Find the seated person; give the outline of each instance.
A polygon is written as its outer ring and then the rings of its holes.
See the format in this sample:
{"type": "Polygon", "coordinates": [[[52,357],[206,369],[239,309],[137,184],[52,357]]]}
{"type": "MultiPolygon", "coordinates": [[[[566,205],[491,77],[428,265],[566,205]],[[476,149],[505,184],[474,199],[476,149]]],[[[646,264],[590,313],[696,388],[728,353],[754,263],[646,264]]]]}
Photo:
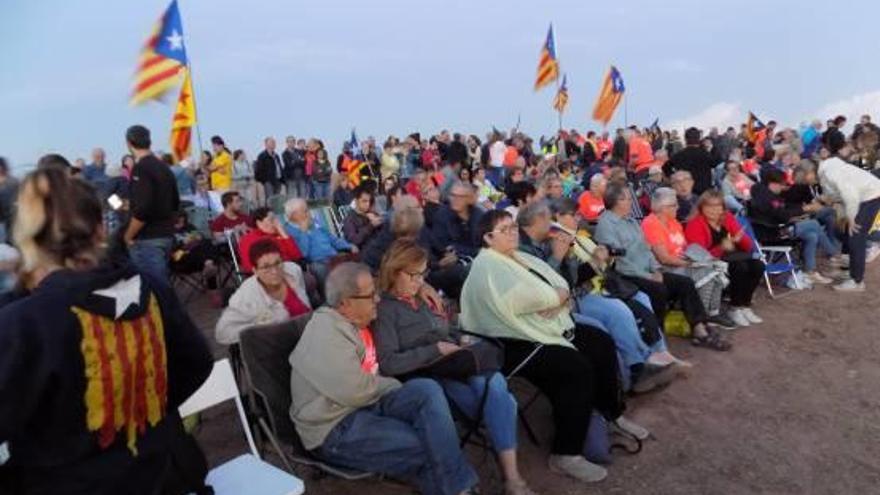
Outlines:
{"type": "Polygon", "coordinates": [[[449,206],[443,206],[437,214],[432,228],[433,248],[438,253],[452,251],[460,258],[474,258],[479,250],[478,224],[483,213],[475,204],[473,187],[458,181],[451,186],[449,196],[449,206]]]}
{"type": "Polygon", "coordinates": [[[639,287],[641,291],[647,293],[651,300],[652,307],[659,320],[663,323],[671,301],[680,301],[684,315],[692,329],[694,345],[702,346],[721,351],[729,350],[731,346],[718,332],[706,325],[709,317],[692,280],[686,276],[660,271],[661,267],[645,240],[643,232],[638,222],[631,217],[632,197],[626,186],[621,184],[611,184],[606,192],[605,199],[606,210],[600,218],[594,238],[597,243],[616,249],[626,251],[624,255],[616,259],[615,270],[639,287]]]}
{"type": "Polygon", "coordinates": [[[422,209],[413,197],[408,196],[402,198],[397,209],[389,221],[367,246],[362,254],[362,260],[377,274],[382,258],[396,239],[413,239],[429,253],[429,273],[426,280],[432,286],[442,291],[452,299],[458,299],[462,285],[468,274],[469,266],[460,262],[456,254],[450,250],[439,253],[432,250],[432,240],[430,232],[426,227],[422,209]]]}
{"type": "Polygon", "coordinates": [[[685,222],[697,201],[697,197],[693,192],[694,180],[690,172],[684,170],[680,170],[673,173],[670,180],[670,184],[672,188],[676,193],[678,205],[676,213],[676,219],[680,222],[685,222]]]}
{"type": "Polygon", "coordinates": [[[549,463],[551,469],[585,482],[598,482],[608,474],[604,468],[585,460],[583,453],[591,416],[594,409],[607,419],[612,429],[619,428],[641,438],[647,437],[649,432],[622,417],[623,405],[617,356],[613,340],[601,330],[575,323],[569,314],[570,294],[566,280],[540,259],[519,251],[518,228],[510,214],[501,210],[492,210],[481,218],[479,230],[483,246],[462,289],[461,306],[462,329],[496,338],[504,345],[504,372],[509,373],[518,367],[517,375],[526,378],[547,396],[552,406],[555,432],[549,463]]]}
{"type": "Polygon", "coordinates": [[[371,238],[377,234],[383,223],[383,218],[375,212],[373,210],[375,199],[370,189],[364,186],[359,186],[353,191],[354,197],[354,207],[348,214],[343,222],[342,229],[345,239],[360,250],[364,247],[371,238]]]}
{"type": "Polygon", "coordinates": [[[254,274],[243,282],[230,299],[215,327],[215,338],[219,344],[230,345],[238,342],[241,331],[252,326],[279,323],[311,311],[302,270],[296,263],[283,261],[279,246],[270,239],[264,238],[251,245],[248,254],[250,263],[254,268],[254,274]]]}
{"type": "Polygon", "coordinates": [[[599,217],[605,209],[603,197],[608,184],[607,180],[603,174],[595,174],[591,177],[588,190],[582,193],[578,199],[579,209],[580,215],[587,221],[593,223],[597,222],[599,217]]]}
{"type": "MultiPolygon", "coordinates": [[[[634,314],[621,299],[587,293],[579,290],[576,295],[575,318],[580,323],[589,323],[607,332],[614,340],[623,364],[624,383],[633,383],[631,388],[638,393],[644,393],[666,384],[674,378],[675,370],[669,366],[673,362],[666,350],[662,335],[656,335],[658,339],[651,347],[643,340],[634,314]]],[[[575,238],[559,228],[551,229],[552,222],[551,211],[545,203],[539,202],[524,207],[517,218],[520,234],[519,250],[541,259],[565,278],[571,290],[578,288],[578,277],[581,263],[579,259],[570,255],[575,238]]],[[[603,262],[607,262],[607,251],[586,240],[590,247],[604,253],[603,262]]],[[[643,307],[646,311],[650,311],[648,302],[648,307],[643,307]]]]}
{"type": "Polygon", "coordinates": [[[301,198],[292,198],[285,203],[286,231],[294,240],[306,262],[308,262],[310,271],[314,273],[320,284],[326,278],[331,260],[343,252],[357,253],[359,249],[346,241],[331,234],[323,227],[316,224],[313,220],[305,200],[301,198]]]}
{"type": "Polygon", "coordinates": [[[724,194],[725,207],[735,212],[739,212],[745,208],[745,204],[751,199],[751,188],[755,183],[747,174],[743,173],[739,163],[731,160],[725,163],[725,174],[721,182],[721,190],[724,194]]]}
{"type": "Polygon", "coordinates": [[[369,325],[376,319],[378,295],[369,268],[364,265],[346,262],[332,270],[326,281],[327,305],[315,311],[290,357],[292,401],[290,415],[305,448],[318,457],[334,465],[390,476],[413,484],[424,494],[452,495],[469,493],[478,483],[477,475],[464,457],[443,390],[437,382],[431,379],[417,378],[402,384],[396,379],[380,375],[375,343],[369,325]]]}
{"type": "Polygon", "coordinates": [[[516,218],[519,209],[525,205],[538,200],[540,196],[537,189],[531,182],[518,182],[510,185],[506,191],[506,200],[498,203],[496,207],[500,208],[506,203],[502,209],[510,213],[512,217],[516,218]]]}
{"type": "Polygon", "coordinates": [[[724,270],[717,266],[708,266],[704,263],[696,263],[685,255],[687,245],[682,224],[675,217],[678,207],[675,191],[669,188],[658,188],[652,196],[651,201],[652,212],[643,220],[641,225],[645,241],[651,249],[662,270],[687,276],[693,280],[711,322],[726,329],[731,329],[737,326],[731,319],[721,313],[721,299],[723,290],[727,284],[724,270]]]}
{"type": "MultiPolygon", "coordinates": [[[[505,494],[529,495],[533,494],[519,473],[516,454],[517,402],[508,389],[505,377],[498,372],[476,373],[465,378],[437,375],[431,372],[431,365],[473,343],[450,327],[446,315],[416,297],[428,271],[428,252],[412,240],[404,239],[394,242],[383,258],[379,276],[379,288],[382,292],[374,334],[380,373],[401,379],[423,376],[436,379],[442,386],[448,399],[464,414],[472,420],[481,419],[487,429],[505,480],[505,494]],[[480,407],[485,393],[485,404],[480,407]]],[[[477,345],[494,347],[489,342],[477,345]]]]}
{"type": "Polygon", "coordinates": [[[764,264],[752,256],[754,245],[751,239],[733,215],[724,208],[724,194],[710,189],[701,195],[696,206],[694,215],[687,223],[684,231],[687,242],[701,246],[714,257],[727,263],[727,275],[730,281],[728,289],[730,300],[729,318],[739,326],[763,323],[762,319],[752,311],[751,306],[753,295],[764,273],[764,264]]]}
{"type": "Polygon", "coordinates": [[[332,197],[333,205],[337,207],[344,206],[349,206],[353,200],[353,194],[351,182],[347,175],[343,174],[339,174],[337,177],[339,182],[334,190],[332,197]]]}
{"type": "Polygon", "coordinates": [[[205,238],[188,220],[186,212],[176,212],[175,224],[174,241],[171,252],[170,266],[174,272],[188,274],[201,272],[206,286],[210,290],[217,290],[217,271],[222,256],[212,241],[205,238]]]}
{"type": "Polygon", "coordinates": [[[759,243],[772,244],[779,236],[780,227],[793,224],[793,234],[802,244],[801,254],[807,280],[813,284],[829,284],[834,281],[819,273],[817,265],[817,251],[821,248],[838,266],[842,263],[839,257],[840,247],[832,241],[817,220],[810,218],[810,214],[820,211],[824,207],[818,200],[805,205],[787,204],[782,196],[783,191],[788,187],[783,172],[772,167],[762,172],[762,181],[752,186],[749,216],[759,243]]]}
{"type": "Polygon", "coordinates": [[[443,207],[441,200],[440,190],[432,184],[424,190],[422,205],[425,223],[425,228],[429,231],[433,228],[434,220],[443,207]]]}
{"type": "Polygon", "coordinates": [[[252,213],[255,227],[240,238],[238,245],[239,262],[241,270],[246,273],[253,273],[253,267],[248,254],[251,246],[258,240],[266,238],[272,239],[278,246],[284,261],[299,261],[303,259],[303,255],[295,242],[287,233],[275,215],[269,208],[263,207],[257,209],[252,213]]]}
{"type": "Polygon", "coordinates": [[[834,206],[838,202],[830,194],[825,194],[818,180],[817,165],[813,160],[803,159],[793,170],[793,184],[781,194],[788,205],[806,205],[818,200],[823,206],[811,215],[825,230],[827,237],[836,245],[842,245],[842,239],[845,235],[845,229],[841,227],[838,221],[838,213],[834,206]]]}
{"type": "Polygon", "coordinates": [[[210,229],[216,240],[225,240],[225,231],[230,230],[236,230],[242,233],[246,232],[254,227],[252,219],[246,214],[241,211],[243,204],[242,198],[238,192],[234,191],[227,191],[221,195],[221,202],[223,209],[222,213],[212,220],[210,224],[210,229]]]}
{"type": "Polygon", "coordinates": [[[494,208],[496,203],[503,195],[495,186],[487,176],[487,172],[485,166],[475,166],[473,173],[474,176],[472,182],[477,189],[478,203],[488,209],[494,208]]]}

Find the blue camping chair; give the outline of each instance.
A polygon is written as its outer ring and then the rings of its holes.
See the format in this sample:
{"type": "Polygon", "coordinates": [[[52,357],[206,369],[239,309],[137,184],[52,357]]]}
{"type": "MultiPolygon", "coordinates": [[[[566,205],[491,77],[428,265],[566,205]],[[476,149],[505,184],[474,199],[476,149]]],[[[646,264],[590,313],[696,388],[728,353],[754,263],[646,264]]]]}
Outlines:
{"type": "Polygon", "coordinates": [[[775,299],[777,296],[773,289],[769,275],[779,275],[790,274],[795,288],[799,290],[802,288],[797,274],[797,268],[792,259],[793,246],[762,246],[758,241],[751,223],[748,218],[742,215],[736,215],[737,220],[743,227],[753,242],[754,247],[753,256],[763,262],[765,266],[764,275],[765,282],[770,296],[775,299]]]}

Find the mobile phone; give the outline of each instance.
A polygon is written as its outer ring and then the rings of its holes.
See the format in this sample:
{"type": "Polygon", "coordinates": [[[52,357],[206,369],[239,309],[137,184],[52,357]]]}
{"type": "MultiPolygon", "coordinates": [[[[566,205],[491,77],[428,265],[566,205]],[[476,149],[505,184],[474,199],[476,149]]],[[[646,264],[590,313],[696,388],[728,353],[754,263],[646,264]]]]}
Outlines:
{"type": "Polygon", "coordinates": [[[118,210],[122,207],[123,203],[122,199],[118,195],[114,193],[114,194],[110,196],[107,200],[108,203],[113,210],[118,210]]]}

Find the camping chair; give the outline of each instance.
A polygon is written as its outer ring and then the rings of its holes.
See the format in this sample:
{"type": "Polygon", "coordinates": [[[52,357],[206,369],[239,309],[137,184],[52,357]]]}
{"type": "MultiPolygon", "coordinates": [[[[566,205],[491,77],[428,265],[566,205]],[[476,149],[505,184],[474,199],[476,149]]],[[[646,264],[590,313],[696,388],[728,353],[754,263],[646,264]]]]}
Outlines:
{"type": "Polygon", "coordinates": [[[241,235],[239,231],[226,229],[224,232],[226,239],[228,248],[232,263],[232,269],[230,273],[235,278],[237,285],[241,285],[246,277],[250,276],[250,273],[243,271],[239,258],[240,254],[238,248],[241,235]]]}
{"type": "MultiPolygon", "coordinates": [[[[536,389],[526,401],[523,405],[518,405],[518,416],[523,427],[530,441],[536,446],[541,446],[533,429],[526,416],[526,412],[537,400],[541,394],[540,390],[536,389]]],[[[538,343],[529,355],[525,358],[507,374],[506,379],[510,382],[513,378],[517,378],[517,373],[523,369],[543,348],[546,344],[538,343]]]]}
{"type": "Polygon", "coordinates": [[[191,206],[184,209],[190,223],[207,239],[211,239],[213,234],[210,229],[210,222],[213,216],[213,214],[209,208],[195,206],[191,206]]]}
{"type": "Polygon", "coordinates": [[[267,207],[277,215],[283,217],[284,213],[284,205],[287,199],[287,197],[283,194],[275,194],[267,198],[267,207]]]}
{"type": "Polygon", "coordinates": [[[355,471],[331,465],[317,458],[304,448],[289,415],[291,400],[290,378],[291,374],[290,355],[297,344],[311,316],[311,313],[280,324],[257,326],[246,329],[240,334],[240,347],[250,391],[254,396],[255,412],[261,429],[288,470],[292,470],[292,464],[306,465],[335,476],[350,480],[367,478],[374,474],[355,471]]]}
{"type": "Polygon", "coordinates": [[[225,463],[210,470],[205,481],[218,495],[247,493],[252,494],[281,495],[301,495],[304,491],[304,485],[298,478],[275,467],[261,459],[254,443],[250,428],[247,422],[237,386],[228,359],[223,359],[215,362],[212,372],[200,388],[179,407],[180,416],[185,417],[199,412],[229,400],[234,401],[250,452],[225,463]]]}
{"type": "Polygon", "coordinates": [[[771,275],[781,275],[788,274],[792,279],[796,290],[802,289],[797,274],[797,268],[793,261],[792,252],[795,246],[779,244],[781,245],[764,246],[759,242],[750,220],[743,216],[737,216],[737,219],[753,242],[754,248],[753,254],[756,258],[761,260],[765,264],[764,277],[765,283],[771,298],[778,298],[773,289],[770,278],[771,275]]]}
{"type": "Polygon", "coordinates": [[[627,183],[627,187],[632,198],[631,215],[633,219],[641,221],[645,216],[645,215],[638,200],[638,196],[635,188],[632,183],[627,183]]]}

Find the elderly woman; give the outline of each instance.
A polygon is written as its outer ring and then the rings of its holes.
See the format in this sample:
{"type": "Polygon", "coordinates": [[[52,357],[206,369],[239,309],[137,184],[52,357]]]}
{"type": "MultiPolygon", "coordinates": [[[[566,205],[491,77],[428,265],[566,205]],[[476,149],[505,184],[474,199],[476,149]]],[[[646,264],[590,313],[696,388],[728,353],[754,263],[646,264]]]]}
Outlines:
{"type": "MultiPolygon", "coordinates": [[[[675,369],[670,366],[674,361],[666,351],[665,344],[656,321],[648,343],[642,337],[636,317],[628,305],[620,299],[605,296],[599,291],[593,291],[594,280],[602,271],[608,260],[608,251],[597,246],[588,239],[577,239],[580,248],[593,254],[585,264],[573,252],[575,230],[570,231],[561,225],[553,226],[550,208],[543,201],[521,208],[517,221],[520,228],[520,250],[543,260],[565,278],[575,294],[576,307],[574,317],[577,322],[593,325],[604,330],[613,338],[624,366],[622,370],[625,383],[632,383],[631,389],[638,393],[644,393],[666,384],[674,378],[675,369]],[[588,269],[589,275],[582,275],[588,269]],[[581,277],[590,279],[581,281],[581,277]]],[[[641,311],[640,316],[653,319],[653,314],[649,314],[650,300],[645,307],[634,301],[632,308],[641,311]]],[[[578,205],[569,198],[564,199],[575,209],[578,205]]]]}
{"type": "Polygon", "coordinates": [[[661,271],[661,267],[645,240],[643,232],[638,222],[630,216],[633,199],[625,185],[611,184],[605,194],[606,211],[601,217],[596,230],[595,239],[597,243],[616,249],[624,250],[625,254],[616,260],[615,269],[626,278],[638,286],[640,290],[649,295],[655,314],[663,322],[671,301],[680,301],[685,316],[692,329],[693,335],[692,344],[720,351],[730,350],[731,345],[720,334],[707,326],[708,315],[692,280],[686,276],[661,271]]]}
{"type": "Polygon", "coordinates": [[[497,210],[485,213],[479,225],[483,248],[475,259],[462,291],[461,306],[461,322],[464,329],[497,338],[505,347],[503,370],[507,373],[516,370],[518,375],[528,379],[548,397],[553,409],[555,433],[549,464],[551,469],[585,482],[596,482],[608,475],[605,469],[586,460],[582,455],[593,408],[610,421],[610,425],[642,438],[647,437],[648,432],[621,416],[624,409],[618,374],[618,362],[613,340],[601,330],[575,324],[569,313],[571,294],[566,280],[540,259],[519,251],[519,231],[510,213],[497,210]]]}
{"type": "Polygon", "coordinates": [[[310,303],[307,294],[302,271],[298,264],[284,261],[279,247],[269,239],[263,239],[256,242],[250,247],[248,255],[255,274],[244,281],[232,296],[227,307],[216,324],[215,337],[220,344],[229,345],[238,342],[240,333],[246,328],[256,325],[279,323],[311,311],[310,303]]]}
{"type": "Polygon", "coordinates": [[[744,204],[751,199],[751,188],[755,183],[749,176],[742,172],[739,162],[730,160],[725,163],[725,175],[721,182],[721,189],[723,193],[725,205],[728,209],[738,212],[745,208],[744,204]]]}
{"type": "Polygon", "coordinates": [[[753,257],[754,243],[733,215],[725,209],[723,194],[717,191],[710,190],[703,193],[699,199],[693,215],[685,227],[685,237],[688,242],[700,246],[711,254],[714,258],[727,262],[727,273],[730,283],[728,290],[730,297],[730,308],[727,316],[739,326],[763,323],[762,319],[752,311],[751,306],[753,294],[759,284],[764,272],[764,264],[753,257]]]}
{"type": "Polygon", "coordinates": [[[675,217],[678,206],[675,190],[667,188],[658,188],[651,198],[652,213],[643,220],[642,225],[645,240],[664,270],[690,277],[694,282],[703,303],[709,315],[709,321],[725,328],[733,328],[737,326],[732,320],[721,313],[721,302],[722,292],[728,281],[723,275],[727,267],[713,263],[707,252],[698,247],[687,248],[683,227],[675,217]]]}
{"type": "Polygon", "coordinates": [[[458,354],[471,352],[468,347],[475,343],[451,329],[444,314],[416,297],[428,271],[428,252],[410,239],[402,239],[394,242],[383,258],[379,276],[379,288],[382,294],[374,334],[380,371],[383,375],[401,378],[417,376],[427,376],[438,380],[452,403],[472,420],[482,419],[488,431],[505,479],[505,493],[511,495],[529,495],[533,494],[519,473],[516,452],[516,401],[508,390],[505,378],[498,371],[478,372],[466,377],[441,376],[432,372],[432,365],[458,354]],[[479,409],[485,394],[485,404],[479,409]]]}

